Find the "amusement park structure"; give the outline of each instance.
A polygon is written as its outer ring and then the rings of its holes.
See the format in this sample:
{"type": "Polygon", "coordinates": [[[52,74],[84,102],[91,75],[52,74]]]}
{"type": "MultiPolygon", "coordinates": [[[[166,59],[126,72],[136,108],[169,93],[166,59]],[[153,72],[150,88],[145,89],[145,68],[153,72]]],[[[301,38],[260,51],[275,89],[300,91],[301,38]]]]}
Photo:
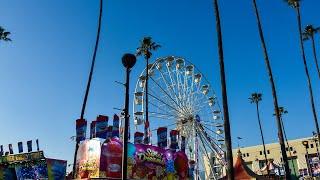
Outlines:
{"type": "MultiPolygon", "coordinates": [[[[224,175],[225,159],[225,147],[224,140],[223,119],[217,97],[212,89],[210,84],[206,78],[195,65],[183,58],[172,56],[158,58],[158,59],[142,72],[136,84],[133,106],[133,115],[136,132],[135,142],[140,143],[142,133],[139,130],[144,123],[146,116],[146,112],[144,112],[146,101],[145,97],[146,95],[146,74],[148,71],[149,79],[149,89],[148,93],[149,99],[149,107],[150,125],[155,131],[159,127],[165,128],[165,132],[169,129],[175,130],[179,135],[177,141],[181,148],[185,148],[189,160],[194,162],[195,167],[194,176],[195,179],[200,179],[199,173],[204,169],[204,158],[208,158],[209,154],[214,154],[211,168],[212,179],[218,179],[224,175]]],[[[160,135],[158,135],[158,143],[162,140],[160,135]]]]}
{"type": "MultiPolygon", "coordinates": [[[[127,179],[148,179],[152,178],[169,179],[205,179],[204,173],[212,179],[220,179],[226,176],[226,169],[223,119],[217,97],[212,89],[210,84],[206,78],[195,65],[183,58],[172,56],[159,58],[140,74],[137,81],[134,93],[133,102],[133,113],[129,124],[134,124],[133,141],[126,143],[127,173],[127,179]],[[147,135],[151,141],[146,144],[143,140],[145,135],[143,126],[145,121],[145,79],[147,71],[149,74],[149,117],[151,130],[147,135]],[[210,172],[206,170],[205,164],[206,158],[210,160],[209,166],[210,172]],[[152,133],[156,131],[157,138],[152,138],[152,133]]],[[[120,179],[123,165],[123,157],[122,153],[124,144],[123,136],[124,130],[124,118],[114,115],[112,126],[108,125],[109,117],[100,115],[90,126],[90,139],[86,139],[86,132],[87,122],[84,120],[77,122],[77,138],[79,141],[79,148],[77,153],[75,175],[77,179],[90,178],[113,178],[120,179]]]]}

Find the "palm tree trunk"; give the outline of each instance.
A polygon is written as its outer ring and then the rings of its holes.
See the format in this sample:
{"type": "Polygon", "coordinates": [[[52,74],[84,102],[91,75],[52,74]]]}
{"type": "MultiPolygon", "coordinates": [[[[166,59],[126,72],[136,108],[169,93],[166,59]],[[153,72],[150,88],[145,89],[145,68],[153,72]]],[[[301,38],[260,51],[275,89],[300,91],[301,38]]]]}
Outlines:
{"type": "Polygon", "coordinates": [[[284,124],[282,116],[281,117],[281,122],[283,130],[284,136],[287,146],[289,154],[291,158],[291,162],[293,167],[294,174],[297,178],[297,176],[295,168],[294,162],[290,148],[288,140],[286,133],[284,124]]]}
{"type": "MultiPolygon", "coordinates": [[[[259,126],[260,132],[263,145],[264,154],[265,158],[266,165],[268,165],[267,153],[266,150],[264,138],[262,129],[260,117],[259,110],[259,105],[257,101],[256,106],[257,115],[259,126]]],[[[269,170],[267,167],[267,172],[269,175],[269,170]]]]}
{"type": "Polygon", "coordinates": [[[314,58],[316,66],[316,67],[318,74],[319,80],[320,78],[320,71],[318,63],[316,50],[314,36],[313,34],[311,38],[312,42],[312,46],[314,58]]]}
{"type": "Polygon", "coordinates": [[[149,118],[148,113],[149,115],[148,104],[149,104],[148,101],[148,89],[149,75],[148,70],[149,62],[149,58],[146,58],[146,82],[145,86],[146,92],[145,97],[146,95],[146,113],[145,111],[146,119],[144,133],[145,133],[144,144],[149,144],[150,140],[149,141],[148,129],[150,125],[149,122],[149,118]]]}
{"type": "Polygon", "coordinates": [[[220,16],[218,4],[217,0],[213,0],[214,6],[214,8],[216,20],[216,28],[217,32],[218,48],[219,59],[220,69],[221,83],[222,101],[223,107],[224,121],[225,139],[226,151],[227,171],[227,177],[229,180],[233,180],[234,178],[233,160],[232,151],[231,131],[229,118],[228,103],[225,72],[224,63],[223,45],[222,38],[222,34],[220,20],[220,16]]]}
{"type": "MultiPolygon", "coordinates": [[[[95,45],[93,54],[91,66],[88,80],[87,84],[84,98],[81,111],[80,119],[84,119],[84,115],[86,107],[86,105],[90,89],[93,73],[95,65],[96,55],[99,43],[101,27],[103,1],[104,0],[100,0],[100,5],[99,16],[97,32],[95,45]]],[[[74,153],[73,172],[73,177],[76,178],[75,176],[76,168],[76,162],[77,152],[79,147],[79,143],[81,142],[76,142],[75,153],[74,153]]]]}
{"type": "MultiPolygon", "coordinates": [[[[320,134],[319,130],[319,126],[318,122],[317,115],[315,107],[313,93],[312,86],[311,82],[308,68],[306,60],[304,45],[303,41],[302,32],[302,26],[301,19],[300,8],[299,5],[296,9],[298,24],[299,31],[300,45],[302,56],[302,58],[304,66],[307,79],[309,92],[311,105],[313,114],[314,121],[316,128],[317,133],[318,135],[320,134]]],[[[320,143],[320,136],[318,136],[318,140],[320,143]]]]}
{"type": "Polygon", "coordinates": [[[283,133],[282,128],[280,116],[278,109],[279,109],[277,96],[276,89],[274,81],[271,67],[267,50],[264,37],[261,23],[257,5],[255,0],[253,0],[253,3],[257,20],[257,22],[261,43],[263,50],[264,58],[268,73],[269,77],[269,79],[272,91],[273,100],[276,117],[276,121],[278,130],[278,135],[280,147],[284,164],[286,177],[287,179],[291,179],[290,174],[290,170],[289,168],[287,156],[285,148],[283,133]]]}

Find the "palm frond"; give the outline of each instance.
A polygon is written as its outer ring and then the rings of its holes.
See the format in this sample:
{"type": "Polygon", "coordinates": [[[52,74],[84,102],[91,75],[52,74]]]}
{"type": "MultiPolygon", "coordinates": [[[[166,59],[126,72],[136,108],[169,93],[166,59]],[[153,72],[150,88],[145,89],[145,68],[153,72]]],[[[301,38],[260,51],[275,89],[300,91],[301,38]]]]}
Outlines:
{"type": "Polygon", "coordinates": [[[144,37],[140,42],[140,47],[138,48],[137,49],[136,55],[139,56],[143,55],[146,59],[149,59],[152,55],[151,51],[154,51],[161,47],[161,46],[152,41],[152,38],[150,37],[144,37]]]}
{"type": "Polygon", "coordinates": [[[288,5],[294,8],[295,8],[299,7],[300,1],[301,0],[284,0],[288,5]]]}
{"type": "Polygon", "coordinates": [[[303,40],[304,41],[306,41],[310,39],[310,35],[309,34],[304,32],[303,34],[302,32],[303,40]]]}
{"type": "Polygon", "coordinates": [[[4,28],[0,26],[0,40],[6,41],[10,41],[12,40],[8,37],[11,33],[7,31],[6,32],[4,28]]]}
{"type": "Polygon", "coordinates": [[[247,98],[250,100],[250,103],[257,103],[262,100],[262,94],[260,93],[253,93],[252,92],[251,97],[247,98]]]}

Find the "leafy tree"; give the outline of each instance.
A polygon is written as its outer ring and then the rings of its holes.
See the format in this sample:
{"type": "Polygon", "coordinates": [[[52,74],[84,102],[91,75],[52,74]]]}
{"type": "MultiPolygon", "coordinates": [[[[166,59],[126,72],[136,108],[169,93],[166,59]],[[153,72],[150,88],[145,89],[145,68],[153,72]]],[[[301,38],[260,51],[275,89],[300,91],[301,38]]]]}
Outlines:
{"type": "Polygon", "coordinates": [[[8,37],[11,33],[7,31],[1,26],[0,27],[0,42],[3,41],[10,41],[12,40],[8,37]]]}
{"type": "Polygon", "coordinates": [[[224,62],[223,42],[222,37],[222,32],[220,16],[218,1],[219,0],[213,0],[213,6],[215,15],[216,29],[217,33],[218,53],[219,57],[220,73],[221,85],[222,99],[223,111],[224,121],[225,139],[226,151],[227,171],[227,177],[229,180],[233,180],[234,178],[233,160],[232,149],[231,132],[229,116],[228,103],[226,80],[224,62]]]}
{"type": "Polygon", "coordinates": [[[274,108],[276,116],[276,120],[278,132],[278,136],[281,152],[285,170],[286,176],[289,180],[290,178],[290,172],[287,155],[286,153],[282,126],[279,111],[276,111],[279,109],[277,91],[276,93],[276,88],[273,76],[272,70],[266,45],[263,30],[258,8],[256,1],[257,0],[253,0],[253,3],[256,17],[257,21],[258,30],[260,39],[260,42],[262,47],[264,58],[265,63],[268,74],[272,93],[274,108]]]}
{"type": "Polygon", "coordinates": [[[151,37],[144,37],[142,41],[140,43],[140,47],[137,48],[136,56],[144,56],[144,57],[146,61],[146,80],[145,87],[146,105],[146,109],[145,116],[146,114],[145,127],[145,131],[144,144],[148,144],[150,143],[149,134],[149,125],[150,127],[149,121],[148,96],[148,90],[149,72],[149,60],[152,56],[152,51],[155,51],[161,47],[160,45],[153,41],[151,37]]]}
{"type": "MultiPolygon", "coordinates": [[[[249,99],[251,104],[255,104],[256,106],[257,117],[260,131],[261,138],[262,140],[263,148],[265,159],[266,165],[268,162],[266,150],[264,138],[262,128],[260,117],[259,108],[259,102],[262,101],[262,95],[263,94],[259,93],[256,92],[251,94],[251,98],[250,96],[249,99]]],[[[267,167],[267,169],[269,175],[269,170],[267,167]]]]}
{"type": "MultiPolygon", "coordinates": [[[[315,107],[314,99],[311,81],[310,78],[309,71],[307,63],[305,54],[305,50],[303,40],[303,36],[301,19],[300,4],[300,0],[284,0],[287,4],[295,10],[297,18],[298,26],[299,37],[300,43],[300,48],[302,56],[302,60],[304,65],[305,72],[307,79],[307,85],[308,85],[310,101],[313,115],[314,122],[316,127],[317,134],[320,134],[319,126],[318,121],[317,115],[315,107]]],[[[318,139],[320,143],[320,136],[318,136],[318,139]]]]}
{"type": "Polygon", "coordinates": [[[314,59],[316,67],[318,74],[319,79],[320,77],[320,71],[317,58],[316,47],[314,38],[315,34],[319,32],[320,31],[320,27],[318,27],[316,28],[311,25],[307,25],[304,30],[303,35],[303,40],[305,41],[307,40],[311,40],[312,44],[312,47],[314,59]]]}

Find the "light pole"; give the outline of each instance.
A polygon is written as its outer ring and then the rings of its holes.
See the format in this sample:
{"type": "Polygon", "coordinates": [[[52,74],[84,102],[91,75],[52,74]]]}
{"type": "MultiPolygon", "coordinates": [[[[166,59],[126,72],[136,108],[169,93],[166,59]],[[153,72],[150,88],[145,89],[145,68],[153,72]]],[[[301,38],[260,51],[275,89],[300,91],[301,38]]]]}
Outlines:
{"type": "Polygon", "coordinates": [[[135,55],[131,54],[124,54],[122,58],[122,63],[123,65],[126,69],[126,81],[125,86],[126,90],[125,99],[125,105],[124,114],[125,118],[123,136],[123,144],[122,163],[122,180],[127,179],[127,170],[128,152],[128,137],[129,131],[128,133],[129,119],[129,115],[128,111],[129,107],[129,86],[130,74],[131,68],[135,65],[136,61],[136,59],[135,55]]]}
{"type": "Polygon", "coordinates": [[[315,142],[317,154],[318,160],[320,160],[319,150],[318,145],[318,137],[317,132],[316,134],[313,130],[312,135],[313,133],[313,141],[315,142]]]}
{"type": "Polygon", "coordinates": [[[306,151],[306,158],[307,168],[309,176],[313,177],[312,176],[311,170],[309,164],[309,160],[308,147],[309,149],[308,141],[302,141],[302,143],[305,147],[306,151]]]}

